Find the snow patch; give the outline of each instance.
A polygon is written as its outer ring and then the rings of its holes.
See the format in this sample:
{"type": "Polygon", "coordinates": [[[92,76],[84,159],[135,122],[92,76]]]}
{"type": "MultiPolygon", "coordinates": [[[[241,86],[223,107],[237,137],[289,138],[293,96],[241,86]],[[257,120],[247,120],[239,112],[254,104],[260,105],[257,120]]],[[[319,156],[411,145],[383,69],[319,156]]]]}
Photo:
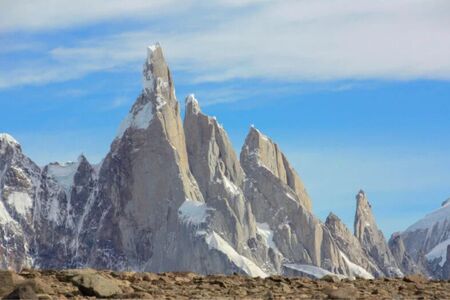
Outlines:
{"type": "Polygon", "coordinates": [[[240,194],[240,189],[232,182],[225,176],[223,178],[223,182],[226,189],[229,192],[233,195],[235,195],[235,196],[240,194]]]}
{"type": "Polygon", "coordinates": [[[151,63],[151,58],[153,57],[153,53],[157,50],[155,49],[161,48],[160,43],[158,42],[154,43],[156,44],[150,45],[147,47],[147,59],[148,63],[151,63]]]}
{"type": "Polygon", "coordinates": [[[447,246],[450,245],[450,239],[449,239],[440,243],[436,246],[427,254],[425,256],[428,261],[432,261],[436,259],[440,259],[440,260],[439,264],[442,268],[445,263],[447,259],[447,246]]]}
{"type": "Polygon", "coordinates": [[[284,264],[284,266],[290,269],[291,269],[305,273],[319,279],[327,275],[337,276],[341,276],[328,271],[319,267],[311,265],[297,264],[284,264]]]}
{"type": "Polygon", "coordinates": [[[17,147],[21,145],[10,135],[6,133],[0,133],[0,154],[4,154],[8,145],[13,147],[17,147]]]}
{"type": "Polygon", "coordinates": [[[153,56],[156,49],[160,48],[160,44],[156,42],[156,44],[148,46],[147,49],[147,57],[143,70],[143,77],[142,79],[143,83],[144,93],[148,94],[153,92],[155,87],[155,77],[154,77],[151,69],[152,61],[153,56]]]}
{"type": "Polygon", "coordinates": [[[47,215],[48,220],[54,221],[54,222],[58,224],[58,219],[60,215],[59,201],[57,197],[53,197],[52,200],[51,204],[50,202],[50,207],[48,213],[48,217],[47,215]]]}
{"type": "Polygon", "coordinates": [[[360,266],[350,261],[348,258],[344,253],[340,251],[340,254],[347,265],[349,268],[352,276],[358,277],[366,279],[374,279],[373,275],[369,273],[369,272],[360,266]]]}
{"type": "Polygon", "coordinates": [[[8,196],[7,201],[7,203],[15,209],[17,213],[18,213],[23,216],[26,216],[30,211],[33,205],[33,202],[31,198],[27,193],[23,192],[13,192],[8,196]]]}
{"type": "Polygon", "coordinates": [[[269,276],[264,272],[253,262],[249,259],[237,253],[233,247],[215,232],[213,232],[207,235],[205,239],[210,248],[210,249],[214,249],[219,251],[226,255],[231,262],[246,273],[248,275],[254,277],[259,277],[264,278],[269,276]]]}
{"type": "Polygon", "coordinates": [[[288,192],[286,192],[286,196],[290,199],[294,201],[295,202],[299,202],[293,197],[295,196],[293,196],[288,192]]]}
{"type": "Polygon", "coordinates": [[[117,133],[116,138],[121,138],[125,132],[128,128],[145,129],[149,126],[153,118],[153,114],[152,109],[153,107],[152,102],[149,101],[137,111],[137,113],[130,112],[127,116],[122,122],[117,133]]]}
{"type": "Polygon", "coordinates": [[[205,203],[188,199],[186,199],[183,203],[178,210],[178,213],[182,221],[191,224],[198,225],[202,223],[205,223],[208,215],[208,211],[213,209],[208,207],[205,203]]]}
{"type": "Polygon", "coordinates": [[[194,93],[190,94],[186,97],[185,102],[186,105],[190,103],[192,103],[198,105],[198,100],[196,99],[194,94],[192,94],[194,93]]]}
{"type": "Polygon", "coordinates": [[[65,191],[68,196],[70,194],[70,190],[74,183],[74,177],[77,171],[79,166],[79,162],[67,162],[62,164],[58,163],[53,163],[48,166],[48,173],[65,191]]]}
{"type": "Polygon", "coordinates": [[[19,142],[10,135],[6,133],[0,133],[0,142],[7,143],[15,146],[20,145],[19,142]]]}
{"type": "Polygon", "coordinates": [[[14,218],[13,220],[12,218],[6,209],[2,201],[0,201],[0,224],[5,225],[9,223],[15,222],[14,218]]]}
{"type": "Polygon", "coordinates": [[[257,232],[263,239],[268,247],[272,248],[275,252],[280,252],[275,243],[274,242],[273,238],[274,234],[270,227],[267,223],[256,223],[257,228],[257,232]]]}
{"type": "Polygon", "coordinates": [[[439,226],[442,224],[449,223],[450,221],[450,204],[449,206],[448,204],[443,206],[435,211],[427,215],[423,218],[414,224],[407,228],[405,232],[413,232],[417,230],[428,230],[428,234],[430,234],[434,226],[438,225],[439,226]]]}

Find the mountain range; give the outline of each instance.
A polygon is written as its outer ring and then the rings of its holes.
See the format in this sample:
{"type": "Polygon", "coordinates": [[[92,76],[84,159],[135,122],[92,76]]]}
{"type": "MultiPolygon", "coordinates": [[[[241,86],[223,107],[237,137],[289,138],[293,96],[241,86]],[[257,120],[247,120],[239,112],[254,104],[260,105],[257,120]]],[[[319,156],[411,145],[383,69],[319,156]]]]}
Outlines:
{"type": "Polygon", "coordinates": [[[417,273],[439,279],[450,279],[450,200],[445,201],[439,209],[423,218],[403,232],[395,233],[388,242],[377,226],[370,203],[364,191],[359,191],[356,196],[356,209],[353,232],[332,212],[323,223],[314,215],[312,202],[301,179],[277,144],[252,125],[238,157],[225,130],[216,119],[203,113],[194,95],[187,96],[185,102],[185,116],[182,122],[173,80],[160,44],[149,46],[143,69],[143,89],[121,125],[108,153],[99,165],[93,165],[82,154],[75,163],[54,163],[40,167],[23,154],[21,146],[10,134],[0,134],[0,268],[19,270],[26,267],[46,269],[88,268],[160,272],[171,271],[188,271],[206,274],[241,274],[264,277],[275,274],[290,276],[300,275],[319,278],[328,275],[353,278],[396,277],[417,273]]]}

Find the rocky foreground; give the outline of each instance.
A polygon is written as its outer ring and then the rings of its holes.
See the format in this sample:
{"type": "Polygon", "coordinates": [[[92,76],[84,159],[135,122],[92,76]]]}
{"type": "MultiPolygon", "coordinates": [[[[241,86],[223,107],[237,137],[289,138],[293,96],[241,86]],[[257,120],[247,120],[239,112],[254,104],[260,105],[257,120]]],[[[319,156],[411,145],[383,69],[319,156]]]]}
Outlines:
{"type": "Polygon", "coordinates": [[[18,274],[11,271],[0,271],[0,296],[4,299],[60,299],[117,298],[128,299],[132,298],[147,299],[300,299],[450,299],[450,281],[429,281],[423,277],[414,275],[403,278],[367,280],[362,279],[352,280],[345,279],[341,280],[335,277],[327,276],[319,280],[315,280],[303,277],[293,278],[274,276],[263,279],[236,275],[232,276],[204,276],[192,273],[164,273],[160,274],[148,273],[98,271],[90,269],[78,270],[50,271],[24,270],[18,274]]]}

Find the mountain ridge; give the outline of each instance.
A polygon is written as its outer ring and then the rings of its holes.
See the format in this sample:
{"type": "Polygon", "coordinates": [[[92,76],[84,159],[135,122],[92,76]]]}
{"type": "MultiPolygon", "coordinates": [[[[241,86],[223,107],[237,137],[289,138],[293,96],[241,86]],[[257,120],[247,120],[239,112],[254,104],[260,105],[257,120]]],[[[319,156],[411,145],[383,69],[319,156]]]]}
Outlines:
{"type": "Polygon", "coordinates": [[[423,258],[428,252],[415,255],[409,253],[413,243],[405,232],[387,242],[377,225],[365,193],[361,190],[357,195],[357,206],[353,233],[332,213],[324,223],[314,215],[311,200],[300,177],[278,145],[251,125],[240,154],[236,153],[225,130],[214,118],[203,113],[196,97],[192,93],[185,98],[185,115],[182,121],[173,80],[160,45],[148,46],[142,74],[142,91],[121,124],[106,156],[98,166],[94,166],[82,155],[74,162],[67,164],[52,163],[40,168],[22,153],[21,145],[10,135],[0,133],[0,253],[0,267],[18,269],[25,267],[52,268],[93,268],[158,272],[189,271],[204,274],[221,273],[226,274],[239,273],[251,276],[266,277],[275,274],[320,277],[327,274],[350,278],[397,277],[419,271],[438,277],[445,276],[448,264],[443,260],[444,237],[450,232],[446,227],[440,231],[441,239],[429,243],[434,247],[443,246],[436,251],[442,260],[433,263],[433,272],[423,258]]]}

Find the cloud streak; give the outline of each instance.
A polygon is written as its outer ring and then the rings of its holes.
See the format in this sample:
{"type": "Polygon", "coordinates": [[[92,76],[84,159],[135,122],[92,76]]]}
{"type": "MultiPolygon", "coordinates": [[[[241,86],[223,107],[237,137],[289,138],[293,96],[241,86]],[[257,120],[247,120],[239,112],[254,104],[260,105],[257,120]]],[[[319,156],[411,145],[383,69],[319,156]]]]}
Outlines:
{"type": "Polygon", "coordinates": [[[121,13],[118,1],[97,2],[88,15],[81,17],[87,3],[56,1],[48,12],[26,21],[20,6],[27,2],[5,2],[12,10],[11,16],[4,18],[0,15],[0,28],[7,30],[53,29],[57,26],[78,26],[82,24],[128,17],[138,19],[143,15],[153,23],[135,30],[81,39],[71,46],[61,45],[42,54],[48,60],[39,76],[24,76],[27,70],[14,69],[11,76],[0,75],[0,87],[41,83],[79,78],[92,72],[107,71],[125,67],[139,68],[145,54],[144,46],[151,41],[161,41],[172,68],[188,73],[193,82],[218,82],[230,80],[254,78],[295,82],[304,81],[364,80],[369,79],[381,80],[450,79],[450,19],[447,14],[450,9],[450,2],[443,0],[409,0],[387,1],[349,0],[287,1],[219,1],[214,4],[203,4],[197,1],[188,1],[179,6],[167,1],[162,1],[158,4],[135,0],[121,13]],[[69,16],[44,23],[53,15],[62,14],[63,6],[69,7],[69,16]],[[215,18],[200,17],[206,12],[215,18]]]}

